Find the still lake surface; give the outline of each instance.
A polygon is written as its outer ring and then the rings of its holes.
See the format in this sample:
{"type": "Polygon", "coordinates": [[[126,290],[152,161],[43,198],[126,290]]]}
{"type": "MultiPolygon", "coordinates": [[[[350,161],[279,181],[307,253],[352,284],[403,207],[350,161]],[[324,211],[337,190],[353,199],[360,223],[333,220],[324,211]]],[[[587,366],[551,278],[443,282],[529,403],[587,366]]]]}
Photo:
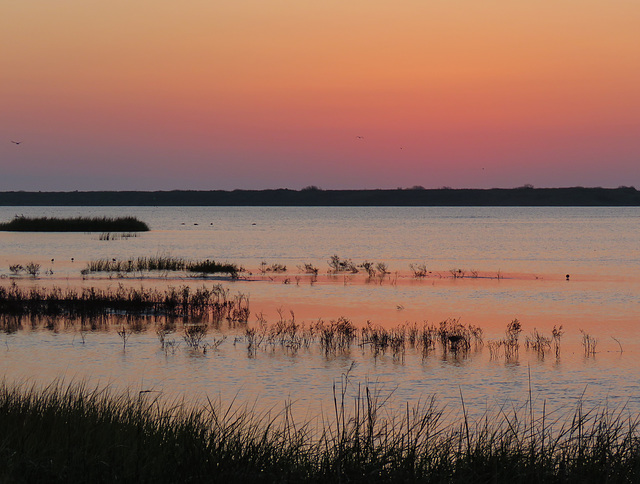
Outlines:
{"type": "MultiPolygon", "coordinates": [[[[116,322],[111,329],[91,331],[81,336],[76,326],[61,324],[49,329],[24,324],[22,330],[0,334],[0,370],[6,379],[42,383],[61,378],[136,390],[153,390],[168,398],[220,398],[278,410],[291,400],[296,415],[303,419],[333,411],[333,386],[345,385],[350,397],[365,383],[384,397],[391,394],[388,408],[423,401],[435,395],[440,405],[458,413],[462,394],[468,411],[475,415],[525,405],[531,391],[536,407],[572,411],[581,398],[586,406],[605,405],[640,413],[640,208],[493,207],[0,207],[0,221],[16,216],[136,216],[149,224],[152,231],[133,237],[104,240],[96,233],[0,233],[0,285],[74,288],[127,286],[153,288],[223,284],[233,294],[249,294],[252,326],[260,313],[272,324],[282,315],[305,324],[345,317],[362,327],[367,321],[388,328],[455,318],[482,328],[484,343],[461,357],[436,351],[426,357],[409,347],[400,359],[389,352],[374,357],[368,347],[351,346],[350,350],[327,356],[317,345],[295,352],[268,344],[249,357],[241,329],[212,328],[207,337],[210,341],[227,336],[218,348],[205,353],[189,351],[184,343],[173,352],[161,350],[153,322],[132,335],[124,350],[116,322]],[[157,255],[234,262],[251,272],[239,281],[194,277],[184,274],[80,275],[89,261],[97,259],[127,259],[157,255]],[[358,264],[366,260],[386,263],[389,275],[371,280],[362,274],[327,275],[329,258],[334,254],[358,264]],[[516,317],[522,323],[521,346],[515,360],[489,354],[488,342],[503,339],[506,325],[516,317]],[[553,327],[563,325],[560,356],[549,350],[544,356],[524,347],[525,338],[535,330],[549,337],[553,327]],[[43,270],[38,279],[11,276],[9,265],[39,262],[43,270]],[[261,273],[260,262],[286,265],[286,274],[261,273]],[[597,339],[596,354],[586,355],[582,344],[584,332],[597,339]],[[297,267],[309,263],[321,270],[316,282],[297,267]],[[425,278],[414,278],[409,264],[425,264],[429,272],[425,278]]],[[[180,343],[182,336],[178,330],[172,337],[180,343]]]]}

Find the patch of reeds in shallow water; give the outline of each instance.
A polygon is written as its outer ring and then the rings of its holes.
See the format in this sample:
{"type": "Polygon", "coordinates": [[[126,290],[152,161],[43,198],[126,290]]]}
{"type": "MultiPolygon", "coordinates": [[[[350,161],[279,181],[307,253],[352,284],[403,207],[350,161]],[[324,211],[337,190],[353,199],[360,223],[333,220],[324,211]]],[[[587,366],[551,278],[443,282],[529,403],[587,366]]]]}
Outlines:
{"type": "Polygon", "coordinates": [[[128,260],[110,259],[100,259],[89,262],[85,272],[114,272],[121,273],[144,272],[154,271],[165,272],[185,271],[193,273],[204,274],[227,274],[233,277],[237,277],[238,273],[242,271],[240,267],[232,263],[220,263],[209,259],[202,261],[194,261],[172,256],[155,256],[153,257],[140,257],[128,260]]]}
{"type": "Polygon", "coordinates": [[[115,289],[84,288],[80,290],[55,288],[50,289],[40,288],[23,289],[12,283],[9,287],[0,286],[0,314],[9,315],[84,317],[106,316],[114,314],[141,315],[186,316],[191,317],[211,315],[216,319],[224,318],[238,322],[246,322],[250,314],[248,297],[244,294],[230,295],[229,290],[219,285],[215,285],[210,288],[202,287],[194,290],[187,286],[163,290],[125,287],[121,284],[115,289]]]}
{"type": "Polygon", "coordinates": [[[80,217],[68,218],[46,217],[34,217],[16,216],[13,220],[4,223],[0,223],[0,230],[9,231],[47,232],[132,232],[149,231],[149,226],[144,222],[132,216],[124,217],[80,217]]]}
{"type": "Polygon", "coordinates": [[[0,480],[11,482],[217,482],[228,479],[234,482],[423,482],[450,483],[486,482],[531,483],[639,482],[640,476],[640,436],[637,417],[606,409],[585,410],[581,404],[569,415],[549,414],[526,409],[503,412],[474,421],[464,415],[457,420],[444,419],[434,399],[396,412],[385,408],[386,401],[371,388],[362,387],[352,402],[345,399],[344,380],[334,388],[334,410],[308,422],[295,422],[288,402],[282,412],[258,412],[255,407],[228,405],[207,400],[203,405],[166,401],[150,390],[117,394],[107,390],[57,384],[41,389],[4,384],[0,385],[0,461],[0,480]]]}

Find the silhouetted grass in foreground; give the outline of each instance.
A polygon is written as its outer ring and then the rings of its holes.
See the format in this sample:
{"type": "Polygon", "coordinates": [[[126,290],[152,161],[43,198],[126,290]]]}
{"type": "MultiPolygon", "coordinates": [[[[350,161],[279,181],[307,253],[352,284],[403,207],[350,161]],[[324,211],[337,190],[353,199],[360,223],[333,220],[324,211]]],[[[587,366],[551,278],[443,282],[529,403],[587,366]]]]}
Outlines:
{"type": "Polygon", "coordinates": [[[433,400],[397,413],[389,412],[370,388],[364,388],[351,404],[340,389],[334,390],[335,404],[332,414],[313,422],[295,423],[288,404],[281,414],[260,413],[248,407],[226,407],[210,401],[204,406],[194,407],[181,402],[162,402],[148,391],[120,394],[78,386],[53,385],[43,390],[0,384],[0,480],[7,482],[219,482],[226,478],[234,482],[419,482],[453,483],[486,482],[531,483],[637,482],[640,477],[640,437],[637,417],[604,410],[585,411],[580,404],[572,415],[558,416],[526,409],[473,421],[464,416],[455,423],[446,423],[433,400]]]}
{"type": "Polygon", "coordinates": [[[153,257],[140,257],[126,261],[114,259],[102,259],[91,261],[87,268],[89,272],[116,272],[125,273],[149,271],[185,271],[203,274],[215,274],[217,273],[228,274],[232,277],[237,277],[239,272],[243,270],[235,264],[231,263],[219,263],[208,259],[203,261],[190,261],[182,258],[170,256],[157,256],[153,257]]]}
{"type": "Polygon", "coordinates": [[[0,230],[9,231],[46,232],[130,232],[149,231],[148,225],[134,217],[119,217],[115,218],[103,217],[96,217],[92,218],[86,217],[65,218],[47,217],[34,217],[17,216],[9,222],[0,223],[0,230]]]}

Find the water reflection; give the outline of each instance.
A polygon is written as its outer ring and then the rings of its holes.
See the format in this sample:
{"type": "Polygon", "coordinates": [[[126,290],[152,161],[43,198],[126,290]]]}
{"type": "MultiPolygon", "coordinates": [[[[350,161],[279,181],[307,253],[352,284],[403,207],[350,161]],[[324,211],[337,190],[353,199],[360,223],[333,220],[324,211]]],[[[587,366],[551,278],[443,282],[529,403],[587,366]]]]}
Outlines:
{"type": "MultiPolygon", "coordinates": [[[[241,328],[231,323],[194,323],[191,319],[154,315],[110,315],[95,317],[1,316],[0,323],[5,339],[1,365],[6,378],[47,380],[62,375],[74,379],[88,379],[116,386],[150,389],[168,395],[219,396],[225,399],[244,398],[267,407],[281,405],[285,397],[293,401],[293,410],[306,413],[331,408],[333,384],[347,373],[351,383],[371,386],[403,401],[416,402],[434,394],[445,407],[459,408],[461,391],[471,414],[481,414],[489,405],[515,405],[527,399],[530,386],[537,399],[552,407],[572,405],[578,397],[591,404],[625,405],[640,412],[638,368],[634,364],[635,346],[616,352],[608,350],[587,355],[580,340],[562,343],[558,356],[553,351],[542,354],[521,335],[516,349],[511,356],[492,354],[488,349],[492,339],[475,339],[469,326],[450,319],[439,325],[406,324],[389,330],[372,324],[358,328],[346,318],[332,321],[299,322],[294,319],[252,322],[241,328]],[[202,337],[194,345],[192,331],[195,326],[202,337]],[[454,337],[459,335],[470,340],[464,344],[454,337]]],[[[502,338],[507,341],[510,332],[505,328],[502,338]]]]}

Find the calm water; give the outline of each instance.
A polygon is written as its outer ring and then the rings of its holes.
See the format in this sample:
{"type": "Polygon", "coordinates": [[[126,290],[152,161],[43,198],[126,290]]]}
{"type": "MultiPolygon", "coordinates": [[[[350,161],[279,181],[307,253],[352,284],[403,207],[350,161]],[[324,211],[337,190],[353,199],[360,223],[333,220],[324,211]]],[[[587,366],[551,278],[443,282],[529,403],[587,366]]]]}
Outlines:
{"type": "MultiPolygon", "coordinates": [[[[530,381],[535,401],[559,408],[573,406],[581,395],[590,404],[626,405],[640,411],[640,330],[640,208],[372,208],[134,207],[116,208],[74,207],[0,207],[0,221],[21,213],[27,216],[135,215],[149,223],[152,231],[133,238],[104,241],[96,234],[48,234],[0,233],[0,284],[76,287],[129,285],[151,287],[212,285],[213,281],[177,276],[149,275],[110,279],[105,275],[82,278],[80,271],[92,259],[165,255],[236,262],[254,273],[244,281],[221,281],[233,293],[250,294],[253,324],[259,311],[273,323],[279,308],[288,318],[291,310],[298,321],[330,320],[344,315],[360,326],[368,320],[389,328],[408,322],[437,322],[450,317],[483,327],[486,341],[502,338],[506,324],[516,317],[523,323],[522,339],[536,329],[549,336],[553,325],[564,325],[560,359],[549,353],[543,358],[521,347],[517,361],[490,357],[486,344],[465,358],[453,358],[438,354],[425,358],[409,350],[402,360],[387,354],[374,359],[363,347],[328,357],[314,347],[294,355],[280,348],[265,348],[250,359],[242,340],[234,344],[235,332],[223,331],[228,337],[219,347],[204,354],[190,352],[182,345],[174,354],[161,351],[153,326],[132,336],[125,351],[115,329],[87,333],[84,344],[76,328],[28,329],[2,335],[1,369],[6,378],[46,381],[56,377],[87,379],[116,386],[158,390],[169,396],[199,398],[208,395],[280,408],[288,398],[301,415],[331,410],[333,385],[350,369],[348,392],[355,392],[358,383],[368,383],[384,393],[393,392],[391,405],[424,400],[433,394],[455,412],[460,406],[460,393],[476,414],[501,405],[518,405],[527,400],[530,381]],[[315,264],[323,274],[333,253],[358,263],[366,260],[387,263],[390,273],[382,282],[365,280],[365,276],[322,276],[314,284],[296,268],[305,263],[315,264]],[[54,272],[34,281],[27,277],[11,278],[8,266],[33,261],[54,272]],[[257,274],[260,262],[286,264],[288,273],[278,276],[257,274]],[[599,339],[595,356],[584,357],[581,329],[599,339]],[[411,263],[425,263],[431,274],[420,281],[412,277],[409,267],[411,263]],[[452,278],[451,269],[465,271],[465,278],[452,278]]],[[[211,331],[208,338],[221,337],[222,333],[211,331]]]]}

